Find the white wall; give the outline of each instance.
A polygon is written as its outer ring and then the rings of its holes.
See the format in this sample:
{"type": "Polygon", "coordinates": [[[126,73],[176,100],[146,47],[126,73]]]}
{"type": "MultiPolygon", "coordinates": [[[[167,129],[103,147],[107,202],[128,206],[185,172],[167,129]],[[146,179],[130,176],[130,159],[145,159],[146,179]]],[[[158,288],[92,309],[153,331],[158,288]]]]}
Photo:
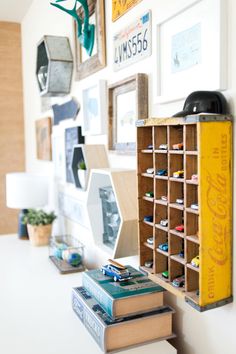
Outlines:
{"type": "MultiPolygon", "coordinates": [[[[183,102],[179,102],[163,105],[154,105],[154,86],[156,55],[155,38],[156,28],[155,24],[175,13],[180,8],[193,2],[193,0],[154,0],[144,0],[137,6],[113,24],[111,20],[111,1],[106,0],[107,54],[107,67],[89,78],[79,82],[73,82],[72,95],[81,100],[81,89],[93,80],[98,78],[107,79],[110,84],[138,72],[146,72],[149,76],[149,116],[169,116],[178,111],[182,108],[183,102]],[[152,9],[153,27],[153,53],[151,57],[116,73],[112,72],[112,38],[113,34],[148,9],[152,9]]],[[[26,158],[27,164],[27,170],[48,173],[52,173],[52,164],[36,160],[35,131],[35,120],[51,113],[50,112],[42,113],[39,95],[35,77],[36,45],[43,35],[65,35],[69,37],[73,47],[73,36],[72,23],[69,16],[50,6],[49,0],[34,0],[22,23],[24,95],[25,117],[26,158]]],[[[234,354],[236,350],[236,338],[235,334],[236,322],[236,307],[235,303],[201,314],[172,295],[167,294],[166,299],[176,310],[174,329],[178,336],[174,342],[177,346],[180,354],[234,354]]],[[[228,74],[229,90],[225,93],[230,103],[231,113],[235,115],[236,93],[236,48],[235,35],[236,29],[233,21],[236,16],[236,2],[232,0],[223,0],[228,11],[228,74]]],[[[67,220],[65,227],[73,234],[78,235],[87,246],[86,251],[86,257],[90,265],[100,264],[107,256],[94,247],[89,228],[82,228],[67,220]]],[[[110,159],[112,166],[135,168],[136,162],[134,157],[118,157],[111,154],[110,159]]],[[[89,137],[85,143],[106,143],[107,136],[89,137]]],[[[80,120],[81,112],[78,118],[80,120]]]]}

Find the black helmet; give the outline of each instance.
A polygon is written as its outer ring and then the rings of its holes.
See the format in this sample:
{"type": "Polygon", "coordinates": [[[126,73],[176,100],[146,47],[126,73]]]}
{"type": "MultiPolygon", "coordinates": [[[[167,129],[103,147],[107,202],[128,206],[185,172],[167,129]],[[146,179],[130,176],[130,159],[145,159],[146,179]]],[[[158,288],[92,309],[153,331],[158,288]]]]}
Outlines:
{"type": "Polygon", "coordinates": [[[195,91],[190,94],[185,101],[184,106],[182,111],[175,114],[173,117],[184,117],[188,115],[204,113],[227,114],[227,102],[225,98],[221,92],[215,91],[195,91]]]}

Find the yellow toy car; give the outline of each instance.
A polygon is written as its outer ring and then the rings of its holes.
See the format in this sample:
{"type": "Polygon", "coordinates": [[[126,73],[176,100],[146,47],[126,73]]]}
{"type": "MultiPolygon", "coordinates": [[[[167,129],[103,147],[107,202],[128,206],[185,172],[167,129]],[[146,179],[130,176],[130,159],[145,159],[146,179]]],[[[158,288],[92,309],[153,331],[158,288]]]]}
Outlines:
{"type": "Polygon", "coordinates": [[[184,176],[184,171],[182,170],[178,171],[177,171],[173,173],[173,177],[176,178],[183,178],[184,176]]]}
{"type": "Polygon", "coordinates": [[[199,255],[198,255],[191,260],[191,265],[197,268],[199,267],[200,263],[199,255]]]}

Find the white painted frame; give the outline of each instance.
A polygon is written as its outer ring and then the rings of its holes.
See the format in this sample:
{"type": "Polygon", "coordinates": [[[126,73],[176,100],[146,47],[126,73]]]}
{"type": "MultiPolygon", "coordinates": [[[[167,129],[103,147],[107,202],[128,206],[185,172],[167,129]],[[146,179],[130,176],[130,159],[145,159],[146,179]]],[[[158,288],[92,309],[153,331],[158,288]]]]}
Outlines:
{"type": "Polygon", "coordinates": [[[84,136],[93,135],[101,135],[106,134],[106,130],[107,126],[106,127],[107,117],[107,84],[106,80],[99,80],[91,85],[83,89],[82,94],[82,102],[83,108],[82,121],[83,119],[82,126],[82,132],[84,136]],[[95,89],[97,91],[96,100],[97,98],[98,108],[97,119],[98,121],[96,126],[91,126],[91,119],[89,118],[88,105],[88,92],[95,89]]]}
{"type": "Polygon", "coordinates": [[[194,91],[201,90],[223,90],[227,88],[227,49],[226,10],[222,0],[196,0],[187,7],[186,7],[170,18],[167,19],[157,25],[157,65],[155,89],[156,95],[156,103],[166,103],[176,101],[184,98],[194,91]],[[199,22],[201,25],[201,63],[177,73],[171,73],[171,39],[175,35],[191,28],[199,22]]]}

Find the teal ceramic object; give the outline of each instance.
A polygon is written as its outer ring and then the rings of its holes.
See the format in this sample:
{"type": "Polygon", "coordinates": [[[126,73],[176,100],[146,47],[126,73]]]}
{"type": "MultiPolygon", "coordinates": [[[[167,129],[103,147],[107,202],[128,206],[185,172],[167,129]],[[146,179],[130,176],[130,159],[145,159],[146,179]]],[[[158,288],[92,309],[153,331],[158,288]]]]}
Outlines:
{"type": "Polygon", "coordinates": [[[69,14],[70,15],[76,20],[78,28],[78,38],[81,44],[86,50],[86,51],[90,57],[91,56],[93,51],[95,35],[95,25],[91,24],[89,24],[89,12],[88,7],[87,0],[75,0],[75,4],[72,10],[68,9],[67,9],[57,3],[65,1],[67,0],[56,0],[56,3],[52,3],[50,4],[54,6],[69,14]],[[76,10],[77,4],[78,1],[82,6],[84,11],[84,22],[82,25],[82,20],[78,15],[76,10]]]}

